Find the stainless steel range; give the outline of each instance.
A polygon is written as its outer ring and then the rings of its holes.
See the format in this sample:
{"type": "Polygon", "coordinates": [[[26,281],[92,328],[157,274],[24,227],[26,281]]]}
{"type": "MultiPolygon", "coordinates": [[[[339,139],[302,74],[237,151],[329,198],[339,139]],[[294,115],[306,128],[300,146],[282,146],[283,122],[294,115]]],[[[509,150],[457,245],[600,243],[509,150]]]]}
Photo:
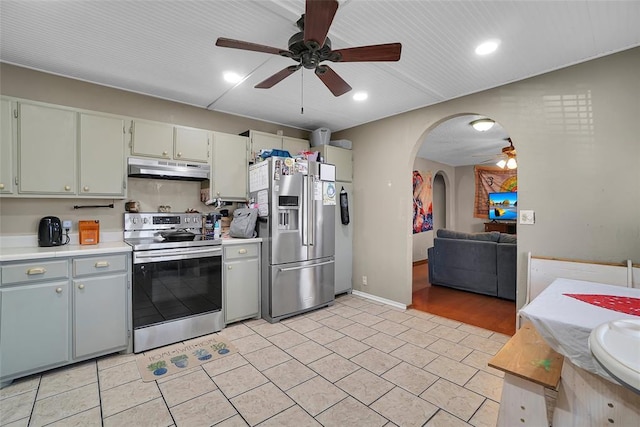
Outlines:
{"type": "Polygon", "coordinates": [[[133,315],[134,335],[133,340],[135,353],[219,331],[224,327],[222,308],[222,248],[220,239],[212,239],[202,233],[202,214],[180,213],[124,213],[124,241],[133,247],[133,315]]]}

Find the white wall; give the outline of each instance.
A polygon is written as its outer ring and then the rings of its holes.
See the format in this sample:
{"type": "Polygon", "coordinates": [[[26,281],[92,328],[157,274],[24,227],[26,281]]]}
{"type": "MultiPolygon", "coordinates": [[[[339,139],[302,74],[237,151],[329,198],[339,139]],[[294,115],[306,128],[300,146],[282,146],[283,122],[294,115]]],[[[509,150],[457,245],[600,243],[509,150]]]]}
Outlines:
{"type": "Polygon", "coordinates": [[[529,79],[398,115],[337,133],[335,139],[348,139],[353,142],[356,212],[363,214],[354,222],[354,277],[368,275],[368,287],[355,283],[356,289],[405,304],[411,304],[411,268],[412,264],[411,209],[391,209],[384,242],[379,240],[379,199],[391,206],[411,206],[412,196],[410,178],[416,154],[427,132],[441,121],[458,114],[483,114],[501,123],[518,148],[519,209],[535,209],[536,225],[518,226],[518,305],[523,304],[526,285],[526,253],[607,262],[629,259],[640,263],[640,145],[637,127],[640,109],[640,47],[529,79]],[[389,150],[389,141],[393,141],[393,150],[389,150]]]}

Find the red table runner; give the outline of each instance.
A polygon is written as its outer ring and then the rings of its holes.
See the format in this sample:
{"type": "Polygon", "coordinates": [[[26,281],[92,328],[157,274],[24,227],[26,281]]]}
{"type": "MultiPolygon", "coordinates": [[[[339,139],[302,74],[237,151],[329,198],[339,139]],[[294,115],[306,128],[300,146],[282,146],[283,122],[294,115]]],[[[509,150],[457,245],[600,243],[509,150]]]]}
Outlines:
{"type": "Polygon", "coordinates": [[[640,317],[640,298],[627,297],[595,294],[571,294],[565,293],[564,295],[602,308],[640,317]]]}

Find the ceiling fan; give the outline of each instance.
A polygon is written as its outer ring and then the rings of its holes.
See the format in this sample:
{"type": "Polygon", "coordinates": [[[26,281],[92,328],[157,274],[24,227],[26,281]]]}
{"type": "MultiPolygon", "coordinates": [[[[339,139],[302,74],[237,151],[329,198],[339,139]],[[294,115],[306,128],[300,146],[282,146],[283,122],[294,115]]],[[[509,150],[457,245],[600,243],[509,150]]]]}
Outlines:
{"type": "Polygon", "coordinates": [[[320,63],[325,61],[338,62],[365,62],[396,61],[400,60],[401,48],[401,43],[393,43],[364,46],[335,50],[331,50],[331,42],[327,35],[332,22],[338,8],[338,0],[306,0],[305,12],[297,22],[300,31],[289,38],[288,50],[247,42],[219,37],[216,42],[216,46],[260,52],[289,57],[298,64],[287,67],[259,83],[254,87],[264,89],[272,87],[301,68],[312,69],[334,96],[340,96],[352,89],[339,75],[328,66],[320,63]]]}
{"type": "Polygon", "coordinates": [[[504,139],[509,142],[509,145],[502,148],[501,153],[492,158],[481,163],[495,162],[497,160],[496,166],[504,169],[506,167],[509,169],[513,169],[517,168],[516,154],[516,150],[510,137],[504,139]]]}

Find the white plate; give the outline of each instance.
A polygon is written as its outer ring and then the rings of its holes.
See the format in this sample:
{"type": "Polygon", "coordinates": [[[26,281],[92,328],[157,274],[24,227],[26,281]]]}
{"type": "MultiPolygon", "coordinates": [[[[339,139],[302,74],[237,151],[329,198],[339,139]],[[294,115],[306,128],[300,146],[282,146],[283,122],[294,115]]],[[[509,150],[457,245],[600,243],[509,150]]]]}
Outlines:
{"type": "Polygon", "coordinates": [[[589,346],[592,353],[598,362],[618,380],[640,393],[640,319],[626,319],[608,322],[598,326],[591,333],[589,339],[589,346]]]}

